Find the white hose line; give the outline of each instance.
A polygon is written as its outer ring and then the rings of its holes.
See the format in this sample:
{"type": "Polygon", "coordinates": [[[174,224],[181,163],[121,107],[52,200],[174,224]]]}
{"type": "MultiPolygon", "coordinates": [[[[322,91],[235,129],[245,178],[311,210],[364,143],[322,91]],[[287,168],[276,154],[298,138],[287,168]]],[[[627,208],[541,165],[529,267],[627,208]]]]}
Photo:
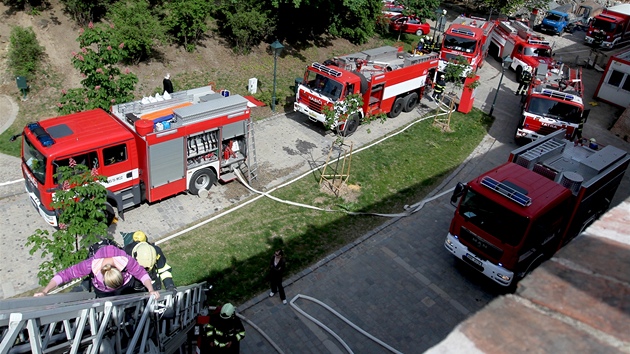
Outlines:
{"type": "Polygon", "coordinates": [[[2,186],[11,185],[9,184],[19,183],[24,181],[24,178],[20,179],[11,181],[3,182],[0,183],[0,187],[2,186]]]}
{"type": "Polygon", "coordinates": [[[250,320],[245,317],[239,313],[236,313],[236,316],[243,320],[249,325],[261,334],[274,348],[278,353],[283,354],[285,354],[284,353],[280,347],[261,329],[250,320]]]}
{"type": "MultiPolygon", "coordinates": [[[[196,229],[204,225],[254,202],[265,195],[259,195],[255,197],[235,206],[235,207],[218,214],[178,232],[155,242],[158,245],[196,229]]],[[[434,118],[436,116],[432,116],[428,117],[422,118],[410,123],[404,128],[390,135],[388,135],[368,145],[353,151],[353,154],[364,150],[391,138],[405,131],[415,124],[430,118],[434,118]]],[[[289,181],[288,181],[269,190],[266,194],[271,193],[295,182],[311,174],[323,166],[322,164],[289,181]]],[[[328,162],[331,163],[338,161],[340,158],[328,162]]],[[[443,113],[443,115],[448,113],[443,113]]]]}
{"type": "Polygon", "coordinates": [[[298,294],[291,299],[290,304],[294,309],[319,326],[338,340],[350,354],[354,353],[345,342],[335,333],[319,321],[304,311],[295,304],[295,301],[300,298],[306,299],[316,303],[325,308],[347,324],[365,336],[393,353],[402,354],[401,352],[390,346],[351,322],[336,311],[324,303],[312,297],[300,294],[298,294]]]}

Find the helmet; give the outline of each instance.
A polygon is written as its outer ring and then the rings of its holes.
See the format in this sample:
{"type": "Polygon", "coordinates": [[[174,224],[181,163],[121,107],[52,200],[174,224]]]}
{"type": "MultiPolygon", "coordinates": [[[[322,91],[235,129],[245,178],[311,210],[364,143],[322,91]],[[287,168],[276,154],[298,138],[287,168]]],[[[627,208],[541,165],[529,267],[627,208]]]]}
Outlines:
{"type": "Polygon", "coordinates": [[[142,267],[150,269],[154,266],[157,260],[157,254],[155,248],[151,245],[146,242],[140,242],[133,248],[132,255],[142,267]]]}
{"type": "Polygon", "coordinates": [[[133,241],[138,242],[147,242],[147,238],[144,232],[142,231],[136,231],[133,235],[133,241]]]}
{"type": "Polygon", "coordinates": [[[235,308],[231,303],[227,303],[222,306],[220,314],[220,317],[224,319],[227,319],[233,316],[235,312],[235,308]]]}
{"type": "Polygon", "coordinates": [[[444,79],[445,77],[444,73],[443,75],[442,73],[440,76],[441,79],[444,79]]]}
{"type": "Polygon", "coordinates": [[[424,43],[425,39],[424,41],[424,38],[420,38],[420,42],[424,43]]]}

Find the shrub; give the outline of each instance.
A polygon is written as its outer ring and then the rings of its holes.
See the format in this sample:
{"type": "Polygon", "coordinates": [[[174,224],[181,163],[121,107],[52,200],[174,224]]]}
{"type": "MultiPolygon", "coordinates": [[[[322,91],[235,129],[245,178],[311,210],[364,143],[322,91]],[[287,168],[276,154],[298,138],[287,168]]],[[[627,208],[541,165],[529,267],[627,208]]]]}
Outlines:
{"type": "Polygon", "coordinates": [[[40,45],[32,28],[24,28],[16,25],[11,31],[9,52],[8,57],[8,65],[11,72],[14,76],[24,76],[28,78],[32,78],[39,67],[44,53],[44,48],[40,45]]]}

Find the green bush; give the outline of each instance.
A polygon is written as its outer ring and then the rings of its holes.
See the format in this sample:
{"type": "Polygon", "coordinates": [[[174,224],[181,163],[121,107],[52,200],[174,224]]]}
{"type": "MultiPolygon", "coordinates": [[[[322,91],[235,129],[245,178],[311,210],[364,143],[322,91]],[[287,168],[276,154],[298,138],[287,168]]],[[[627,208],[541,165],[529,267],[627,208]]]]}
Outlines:
{"type": "Polygon", "coordinates": [[[24,28],[16,25],[11,31],[9,52],[8,57],[8,63],[9,69],[14,76],[24,76],[32,80],[35,73],[40,66],[44,52],[44,48],[40,45],[32,28],[24,28]]]}

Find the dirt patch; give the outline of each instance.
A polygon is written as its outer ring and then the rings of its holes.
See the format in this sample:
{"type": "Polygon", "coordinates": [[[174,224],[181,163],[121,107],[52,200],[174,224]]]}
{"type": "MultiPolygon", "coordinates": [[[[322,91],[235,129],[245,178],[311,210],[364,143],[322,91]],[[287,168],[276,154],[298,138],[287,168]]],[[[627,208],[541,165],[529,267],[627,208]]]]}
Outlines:
{"type": "Polygon", "coordinates": [[[320,191],[323,193],[341,198],[347,203],[353,203],[357,202],[361,192],[361,187],[358,185],[348,184],[340,179],[332,180],[323,181],[320,186],[320,191]]]}

